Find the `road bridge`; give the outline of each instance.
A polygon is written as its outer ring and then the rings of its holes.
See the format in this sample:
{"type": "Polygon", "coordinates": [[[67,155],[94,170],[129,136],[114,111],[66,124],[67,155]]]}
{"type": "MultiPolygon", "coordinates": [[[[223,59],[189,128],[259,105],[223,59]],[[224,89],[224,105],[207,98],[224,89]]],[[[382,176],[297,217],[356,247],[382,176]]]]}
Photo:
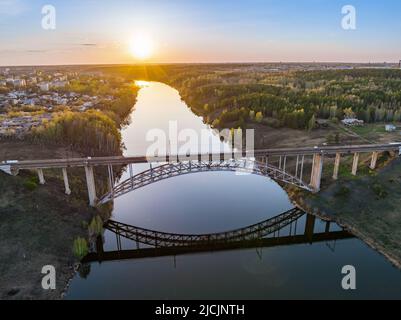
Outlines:
{"type": "Polygon", "coordinates": [[[67,168],[83,167],[85,171],[89,202],[91,206],[106,203],[128,192],[148,185],[155,182],[185,174],[212,171],[241,171],[265,176],[280,183],[289,184],[313,192],[320,191],[324,156],[335,156],[333,179],[338,179],[340,162],[343,155],[353,155],[353,161],[351,171],[353,175],[357,174],[361,153],[371,153],[370,169],[375,170],[379,154],[385,152],[400,155],[401,151],[401,143],[382,144],[291,148],[273,149],[265,149],[250,151],[223,153],[150,156],[143,155],[128,157],[119,156],[111,157],[93,157],[19,161],[13,160],[4,161],[0,163],[0,170],[15,175],[21,170],[36,170],[38,174],[40,185],[45,183],[44,169],[62,169],[66,195],[71,193],[68,177],[67,168]],[[109,175],[109,192],[98,197],[96,190],[94,167],[107,167],[109,175]],[[116,184],[114,178],[113,166],[128,166],[129,179],[116,184]],[[150,168],[137,175],[133,175],[132,165],[148,163],[150,168]],[[275,165],[270,160],[274,157],[279,159],[275,165]],[[288,158],[293,158],[292,165],[290,169],[288,158]],[[305,176],[305,172],[310,173],[310,178],[305,176]],[[307,157],[311,158],[309,162],[305,161],[307,157]],[[305,168],[306,163],[311,167],[305,168]]]}

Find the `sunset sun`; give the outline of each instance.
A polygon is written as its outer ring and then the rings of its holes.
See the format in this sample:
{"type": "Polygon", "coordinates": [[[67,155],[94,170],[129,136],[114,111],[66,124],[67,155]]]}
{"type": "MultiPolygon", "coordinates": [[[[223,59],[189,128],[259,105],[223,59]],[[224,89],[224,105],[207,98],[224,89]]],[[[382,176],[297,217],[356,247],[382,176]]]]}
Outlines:
{"type": "Polygon", "coordinates": [[[144,60],[148,59],[152,56],[154,49],[154,43],[152,39],[149,35],[143,34],[138,34],[132,38],[129,45],[130,47],[130,51],[133,57],[140,60],[144,60]]]}

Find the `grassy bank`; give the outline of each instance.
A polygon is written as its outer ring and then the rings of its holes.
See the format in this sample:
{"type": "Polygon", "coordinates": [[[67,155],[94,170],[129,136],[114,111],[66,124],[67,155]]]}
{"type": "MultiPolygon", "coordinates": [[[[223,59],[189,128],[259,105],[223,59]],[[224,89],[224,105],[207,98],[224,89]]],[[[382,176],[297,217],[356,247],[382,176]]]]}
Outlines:
{"type": "Polygon", "coordinates": [[[376,172],[359,177],[344,177],[337,182],[324,189],[317,195],[294,193],[293,198],[305,208],[321,216],[335,220],[371,246],[383,254],[397,266],[401,268],[401,219],[401,197],[401,159],[397,159],[376,172]]]}
{"type": "MultiPolygon", "coordinates": [[[[61,298],[69,280],[74,274],[74,265],[78,260],[73,253],[74,240],[80,237],[88,239],[88,225],[95,216],[100,214],[105,216],[110,214],[110,208],[105,207],[103,213],[88,207],[88,202],[84,170],[79,168],[68,169],[69,182],[72,192],[69,196],[65,195],[64,184],[61,170],[45,170],[46,185],[39,185],[36,171],[22,171],[15,177],[0,172],[0,295],[0,299],[57,299],[61,298]],[[56,268],[57,290],[44,291],[41,286],[42,277],[41,270],[44,265],[52,265],[56,268]]],[[[0,141],[0,161],[5,160],[49,159],[71,157],[79,157],[83,155],[63,146],[35,144],[24,141],[8,141],[0,141]]],[[[106,188],[105,171],[100,168],[96,168],[96,186],[99,194],[104,193],[106,188]]]]}
{"type": "Polygon", "coordinates": [[[73,265],[76,260],[73,255],[72,248],[74,239],[79,236],[87,237],[87,223],[95,213],[87,207],[86,201],[79,192],[79,179],[71,179],[71,185],[76,191],[70,196],[65,196],[63,185],[59,179],[48,176],[46,177],[47,183],[43,186],[38,186],[36,175],[28,172],[23,172],[16,177],[0,173],[0,231],[0,284],[0,299],[56,299],[60,297],[73,273],[73,265]],[[42,277],[41,270],[44,265],[53,265],[56,269],[57,289],[46,291],[42,289],[41,284],[42,277]]]}
{"type": "MultiPolygon", "coordinates": [[[[68,173],[70,186],[72,191],[71,195],[66,196],[61,170],[45,170],[46,185],[40,185],[35,171],[21,171],[16,177],[0,172],[0,293],[0,299],[57,299],[61,298],[69,280],[74,274],[74,266],[78,261],[73,252],[74,240],[80,237],[88,239],[88,225],[95,216],[99,215],[105,218],[110,214],[111,210],[106,206],[102,212],[88,207],[88,203],[85,177],[83,168],[69,168],[68,173]],[[56,277],[57,281],[56,290],[44,291],[41,286],[42,275],[41,270],[44,265],[53,265],[56,269],[56,277]]],[[[0,142],[0,160],[9,159],[35,159],[60,158],[64,156],[67,151],[62,148],[45,148],[38,145],[32,145],[22,141],[8,142],[0,142]]],[[[97,167],[96,172],[96,186],[99,193],[104,192],[106,187],[104,173],[97,167]]],[[[76,153],[69,153],[69,156],[81,156],[76,153]]]]}

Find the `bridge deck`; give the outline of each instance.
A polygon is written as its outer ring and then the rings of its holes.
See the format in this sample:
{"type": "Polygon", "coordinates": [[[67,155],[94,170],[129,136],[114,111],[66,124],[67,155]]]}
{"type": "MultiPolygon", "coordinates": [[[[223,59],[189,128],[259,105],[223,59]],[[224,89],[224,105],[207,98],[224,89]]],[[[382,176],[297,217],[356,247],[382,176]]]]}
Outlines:
{"type": "Polygon", "coordinates": [[[215,159],[223,157],[225,159],[246,157],[281,156],[301,155],[326,154],[334,154],[338,153],[345,154],[349,154],[359,152],[370,152],[399,151],[401,147],[401,143],[395,143],[391,144],[383,144],[340,146],[313,147],[297,148],[269,149],[256,150],[252,152],[239,153],[235,152],[231,153],[218,154],[186,155],[178,155],[151,157],[144,156],[120,157],[105,157],[83,158],[57,159],[18,161],[7,161],[0,163],[0,167],[6,165],[15,170],[25,169],[77,167],[88,166],[119,165],[124,165],[137,163],[162,162],[169,162],[170,159],[175,161],[178,157],[181,161],[197,160],[201,157],[204,161],[211,156],[215,159]]]}

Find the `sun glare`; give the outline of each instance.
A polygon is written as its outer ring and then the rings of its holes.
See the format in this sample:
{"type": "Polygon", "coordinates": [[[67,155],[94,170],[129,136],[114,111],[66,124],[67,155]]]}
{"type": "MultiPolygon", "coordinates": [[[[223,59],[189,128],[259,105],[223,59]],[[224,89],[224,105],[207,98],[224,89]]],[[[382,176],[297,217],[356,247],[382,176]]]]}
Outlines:
{"type": "Polygon", "coordinates": [[[148,81],[138,80],[136,82],[135,80],[135,85],[141,88],[147,87],[151,84],[148,81]]]}
{"type": "Polygon", "coordinates": [[[140,60],[145,60],[149,58],[150,58],[153,53],[154,48],[154,44],[150,36],[143,34],[139,34],[132,39],[130,43],[130,49],[132,56],[140,60]]]}

